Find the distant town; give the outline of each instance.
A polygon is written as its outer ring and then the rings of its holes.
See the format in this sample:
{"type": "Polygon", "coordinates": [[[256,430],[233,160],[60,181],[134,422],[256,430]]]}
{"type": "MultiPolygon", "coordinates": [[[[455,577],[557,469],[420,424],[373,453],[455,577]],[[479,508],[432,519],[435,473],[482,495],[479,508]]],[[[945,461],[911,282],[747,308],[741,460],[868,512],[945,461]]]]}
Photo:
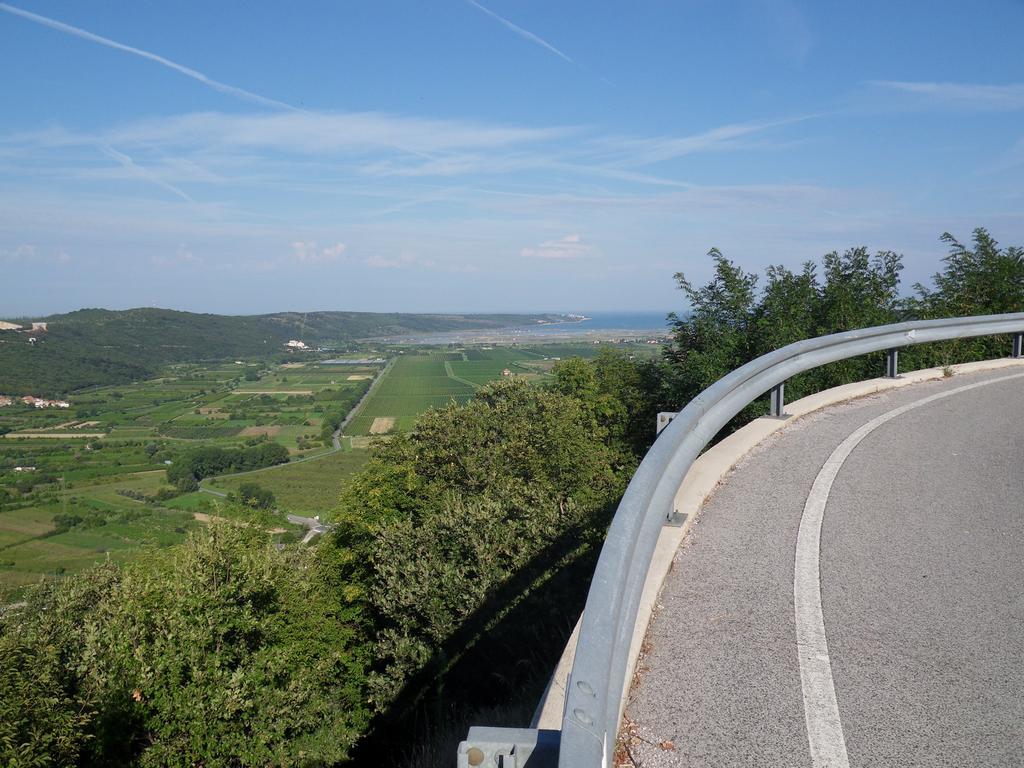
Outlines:
{"type": "Polygon", "coordinates": [[[66,409],[71,407],[70,402],[63,400],[42,398],[29,395],[18,397],[4,395],[0,395],[0,407],[12,406],[15,402],[19,401],[27,405],[33,406],[40,409],[47,408],[59,408],[66,409]]]}

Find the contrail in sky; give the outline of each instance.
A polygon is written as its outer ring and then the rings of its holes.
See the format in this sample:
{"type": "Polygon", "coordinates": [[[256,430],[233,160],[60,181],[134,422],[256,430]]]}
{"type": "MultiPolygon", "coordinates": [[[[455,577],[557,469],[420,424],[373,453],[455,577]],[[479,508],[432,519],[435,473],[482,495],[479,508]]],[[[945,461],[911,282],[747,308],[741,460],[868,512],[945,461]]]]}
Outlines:
{"type": "Polygon", "coordinates": [[[127,170],[136,176],[144,179],[180,197],[187,202],[195,204],[195,200],[179,188],[161,179],[146,169],[136,164],[133,158],[116,150],[108,145],[101,143],[97,145],[100,151],[123,166],[127,170]]]}
{"type": "Polygon", "coordinates": [[[279,109],[298,110],[291,105],[253,93],[249,91],[217,81],[195,70],[150,52],[126,45],[50,18],[39,15],[4,3],[0,3],[0,10],[23,18],[39,24],[107,47],[126,52],[157,63],[195,80],[219,92],[261,105],[279,109]]]}
{"type": "Polygon", "coordinates": [[[555,54],[567,62],[579,66],[572,58],[540,37],[518,26],[512,22],[487,8],[474,0],[467,0],[467,2],[478,9],[496,20],[520,36],[546,49],[555,54]]]}

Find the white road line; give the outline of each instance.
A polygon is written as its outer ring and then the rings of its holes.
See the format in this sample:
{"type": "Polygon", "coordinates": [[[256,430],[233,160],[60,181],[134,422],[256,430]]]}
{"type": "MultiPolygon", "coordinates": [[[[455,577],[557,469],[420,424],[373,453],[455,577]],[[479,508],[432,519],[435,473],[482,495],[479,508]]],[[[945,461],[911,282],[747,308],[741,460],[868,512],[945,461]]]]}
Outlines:
{"type": "Polygon", "coordinates": [[[836,696],[822,611],[820,579],[820,538],[822,521],[833,482],[848,457],[861,441],[877,428],[900,415],[935,401],[973,389],[1014,379],[1024,378],[1024,374],[1015,374],[963,386],[926,397],[883,414],[863,425],[843,441],[828,458],[814,481],[806,502],[797,537],[794,578],[794,597],[797,646],[809,747],[814,768],[848,768],[849,764],[836,696]]]}

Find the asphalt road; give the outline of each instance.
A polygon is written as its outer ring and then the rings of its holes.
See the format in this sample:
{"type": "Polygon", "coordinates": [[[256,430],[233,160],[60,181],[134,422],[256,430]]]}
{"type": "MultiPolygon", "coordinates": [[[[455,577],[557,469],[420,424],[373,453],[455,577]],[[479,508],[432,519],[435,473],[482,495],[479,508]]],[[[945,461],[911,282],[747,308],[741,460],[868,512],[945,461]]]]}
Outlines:
{"type": "Polygon", "coordinates": [[[638,765],[649,766],[1024,766],[1024,377],[1013,378],[953,393],[964,386],[1004,378],[1018,372],[1003,370],[910,386],[826,409],[794,422],[749,453],[709,500],[677,555],[653,623],[639,681],[626,710],[635,738],[630,752],[638,765]],[[812,583],[828,648],[817,648],[805,637],[815,614],[799,584],[801,572],[812,583]],[[819,538],[797,542],[815,532],[814,499],[823,502],[819,538]],[[798,625],[806,632],[798,649],[798,625]]]}

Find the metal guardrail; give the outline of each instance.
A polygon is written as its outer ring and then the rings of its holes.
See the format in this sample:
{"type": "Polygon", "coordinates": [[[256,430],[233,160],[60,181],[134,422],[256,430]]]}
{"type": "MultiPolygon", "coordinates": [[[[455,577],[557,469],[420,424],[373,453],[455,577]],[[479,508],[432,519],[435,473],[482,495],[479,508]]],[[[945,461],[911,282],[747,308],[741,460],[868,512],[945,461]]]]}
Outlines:
{"type": "Polygon", "coordinates": [[[473,727],[458,751],[458,767],[537,768],[604,768],[612,759],[622,713],[631,642],[643,587],[662,524],[671,518],[673,497],[695,459],[711,439],[751,401],[771,390],[773,416],[783,416],[785,380],[824,364],[887,349],[887,376],[897,376],[898,348],[908,345],[997,334],[1013,334],[1012,357],[1024,355],[1024,313],[908,322],[835,334],[797,342],[764,355],[731,372],[698,395],[668,424],[638,467],[616,511],[601,552],[587,598],[573,667],[568,681],[561,731],[473,727]]]}

